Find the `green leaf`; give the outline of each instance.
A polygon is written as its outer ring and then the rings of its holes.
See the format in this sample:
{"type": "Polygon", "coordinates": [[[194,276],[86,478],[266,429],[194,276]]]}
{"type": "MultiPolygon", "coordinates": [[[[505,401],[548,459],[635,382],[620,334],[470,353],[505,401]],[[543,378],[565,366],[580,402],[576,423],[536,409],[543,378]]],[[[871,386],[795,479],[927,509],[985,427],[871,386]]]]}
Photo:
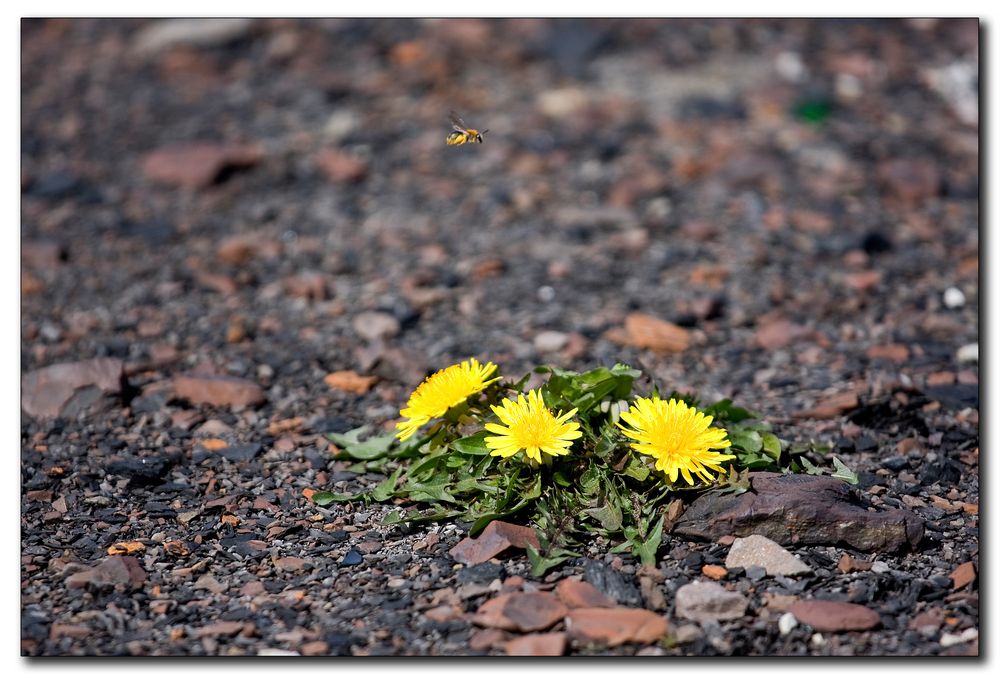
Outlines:
{"type": "Polygon", "coordinates": [[[383,481],[373,489],[371,493],[372,497],[375,501],[382,502],[387,500],[395,493],[397,481],[403,470],[400,466],[390,477],[383,481]]]}
{"type": "Polygon", "coordinates": [[[702,412],[708,416],[712,416],[715,421],[739,422],[748,419],[752,418],[756,416],[744,408],[734,405],[731,399],[727,398],[719,401],[703,409],[702,412]]]}
{"type": "Polygon", "coordinates": [[[662,539],[662,533],[664,522],[664,518],[662,514],[658,519],[651,532],[640,542],[633,544],[633,554],[638,554],[643,565],[655,565],[656,559],[656,555],[662,539]]]}
{"type": "Polygon", "coordinates": [[[807,473],[811,475],[823,475],[823,470],[812,464],[806,457],[802,456],[798,458],[802,465],[802,466],[807,473]]]}
{"type": "Polygon", "coordinates": [[[544,556],[530,544],[527,549],[527,554],[531,567],[531,573],[536,577],[541,577],[550,569],[559,565],[571,558],[580,556],[579,554],[562,548],[554,548],[549,550],[547,555],[544,556]]]}
{"type": "Polygon", "coordinates": [[[770,456],[776,462],[779,460],[782,452],[781,441],[772,433],[764,433],[761,435],[762,443],[762,449],[766,455],[770,456]]]}
{"type": "Polygon", "coordinates": [[[600,473],[596,465],[591,465],[582,475],[580,479],[580,487],[584,494],[596,494],[600,487],[600,473]]]}
{"type": "Polygon", "coordinates": [[[343,502],[361,499],[364,495],[364,492],[352,494],[343,494],[326,491],[320,491],[312,494],[312,500],[316,505],[323,506],[336,502],[343,502]]]}
{"type": "Polygon", "coordinates": [[[608,500],[603,507],[585,509],[583,512],[589,515],[601,523],[602,528],[609,532],[613,532],[618,531],[621,527],[623,519],[621,510],[613,502],[608,500]]]}
{"type": "Polygon", "coordinates": [[[859,480],[858,475],[850,469],[837,457],[833,455],[832,459],[836,469],[832,476],[843,480],[853,485],[857,485],[859,480]]]}
{"type": "Polygon", "coordinates": [[[383,525],[388,525],[398,523],[402,521],[402,517],[399,512],[394,510],[389,512],[382,519],[380,523],[383,525]]]}
{"type": "Polygon", "coordinates": [[[364,441],[359,441],[359,436],[369,429],[366,425],[343,434],[331,433],[327,436],[350,457],[360,460],[371,460],[384,457],[395,438],[395,435],[391,433],[379,436],[374,436],[364,441]]]}
{"type": "Polygon", "coordinates": [[[530,488],[522,494],[522,500],[529,501],[539,498],[541,494],[541,473],[536,473],[530,488]]]}
{"type": "Polygon", "coordinates": [[[646,480],[646,478],[651,474],[649,468],[637,457],[633,455],[630,459],[628,464],[623,472],[627,476],[631,477],[641,482],[646,480]]]}
{"type": "Polygon", "coordinates": [[[480,456],[489,454],[491,450],[485,445],[485,438],[490,435],[487,431],[483,430],[471,436],[460,438],[452,442],[452,447],[458,452],[463,454],[480,456]]]}
{"type": "Polygon", "coordinates": [[[418,484],[405,489],[410,499],[420,502],[442,502],[455,503],[459,502],[446,490],[446,485],[442,484],[418,484]]]}
{"type": "Polygon", "coordinates": [[[763,441],[759,432],[754,430],[749,430],[740,429],[728,432],[728,437],[733,445],[749,453],[759,453],[763,447],[763,441]]]}

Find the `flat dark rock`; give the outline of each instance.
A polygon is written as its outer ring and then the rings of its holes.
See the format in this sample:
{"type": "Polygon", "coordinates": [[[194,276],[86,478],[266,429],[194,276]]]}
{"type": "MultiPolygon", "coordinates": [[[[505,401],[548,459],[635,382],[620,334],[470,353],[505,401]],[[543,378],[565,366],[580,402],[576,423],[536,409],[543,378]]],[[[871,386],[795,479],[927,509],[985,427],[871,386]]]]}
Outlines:
{"type": "Polygon", "coordinates": [[[896,510],[881,512],[869,512],[848,484],[836,478],[821,476],[750,473],[751,490],[740,495],[708,493],[696,499],[677,522],[672,533],[702,540],[715,540],[725,535],[744,537],[753,534],[761,534],[782,545],[845,545],[864,552],[895,552],[917,547],[923,536],[924,522],[910,511],[896,510]]]}

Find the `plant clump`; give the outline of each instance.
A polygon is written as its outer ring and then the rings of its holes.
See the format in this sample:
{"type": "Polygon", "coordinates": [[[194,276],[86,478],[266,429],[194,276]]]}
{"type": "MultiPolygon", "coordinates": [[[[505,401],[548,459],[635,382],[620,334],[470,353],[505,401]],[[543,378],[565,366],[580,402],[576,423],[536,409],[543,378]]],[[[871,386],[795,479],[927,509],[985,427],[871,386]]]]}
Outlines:
{"type": "MultiPolygon", "coordinates": [[[[597,536],[615,544],[611,552],[629,551],[645,564],[654,564],[670,503],[682,493],[710,489],[741,492],[749,488],[749,470],[779,470],[817,474],[826,472],[804,456],[810,451],[821,456],[829,450],[816,445],[790,447],[773,433],[769,424],[727,398],[706,406],[694,397],[675,392],[663,397],[655,385],[647,395],[639,396],[632,391],[645,374],[623,363],[582,372],[544,366],[534,372],[549,375],[540,387],[525,391],[530,375],[513,382],[494,375],[498,367],[471,359],[434,373],[416,388],[400,415],[396,433],[369,436],[367,427],[328,436],[338,447],[337,459],[349,458],[358,472],[380,471],[387,477],[373,489],[353,493],[315,492],[311,499],[320,506],[346,501],[388,502],[408,507],[390,512],[383,523],[460,519],[472,523],[469,535],[475,535],[495,519],[517,519],[538,525],[540,548],[527,548],[533,571],[538,575],[578,554],[584,538],[597,536]]],[[[857,477],[834,456],[834,476],[856,483],[857,477]]]]}

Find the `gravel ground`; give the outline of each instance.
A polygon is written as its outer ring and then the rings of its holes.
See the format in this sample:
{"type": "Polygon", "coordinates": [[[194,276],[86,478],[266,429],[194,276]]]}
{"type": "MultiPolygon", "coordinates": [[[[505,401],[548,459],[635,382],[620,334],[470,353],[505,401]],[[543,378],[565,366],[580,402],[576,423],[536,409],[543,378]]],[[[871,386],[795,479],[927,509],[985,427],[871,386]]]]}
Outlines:
{"type": "Polygon", "coordinates": [[[28,20],[21,28],[21,652],[25,655],[242,655],[283,652],[311,655],[477,655],[507,653],[512,634],[475,625],[470,616],[504,589],[548,591],[564,578],[582,576],[622,606],[647,608],[670,620],[670,637],[645,643],[570,638],[564,652],[580,655],[974,655],[979,649],[979,321],[978,22],[974,20],[267,20],[28,20]],[[925,537],[916,551],[868,555],[828,545],[794,549],[813,573],[793,580],[734,569],[721,582],[748,602],[738,618],[698,622],[676,614],[677,590],[726,561],[726,544],[666,535],[655,572],[594,539],[583,557],[535,580],[522,553],[466,568],[448,554],[465,533],[460,525],[381,526],[387,507],[313,506],[302,490],[357,487],[378,480],[335,459],[325,435],[367,423],[390,428],[410,391],[427,373],[473,355],[517,377],[540,362],[581,369],[622,361],[641,367],[664,386],[757,409],[786,440],[826,442],[861,479],[857,492],[875,509],[909,509],[925,520],[925,537]],[[790,598],[848,601],[877,611],[879,627],[838,634],[780,620],[790,598]],[[647,348],[626,327],[634,316],[678,326],[687,348],[647,348]],[[482,145],[446,147],[450,108],[487,133],[482,145]],[[870,567],[844,572],[837,566],[845,552],[870,567]],[[144,546],[119,556],[108,547],[130,541],[144,546]]]}

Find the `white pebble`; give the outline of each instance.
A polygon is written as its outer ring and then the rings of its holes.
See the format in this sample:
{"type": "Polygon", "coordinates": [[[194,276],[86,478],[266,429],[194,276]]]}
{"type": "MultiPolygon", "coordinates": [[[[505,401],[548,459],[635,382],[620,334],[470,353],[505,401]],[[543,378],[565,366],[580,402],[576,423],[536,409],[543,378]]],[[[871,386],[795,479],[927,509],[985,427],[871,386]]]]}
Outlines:
{"type": "Polygon", "coordinates": [[[813,645],[818,647],[824,645],[826,641],[824,637],[821,633],[814,633],[810,640],[813,645]]]}
{"type": "Polygon", "coordinates": [[[801,58],[798,53],[789,51],[783,51],[776,56],[774,65],[779,75],[788,81],[793,82],[801,81],[806,76],[806,68],[801,58]]]}
{"type": "Polygon", "coordinates": [[[890,566],[886,563],[881,561],[877,561],[872,564],[871,571],[875,573],[879,573],[881,574],[886,573],[890,571],[890,566]]]}
{"type": "Polygon", "coordinates": [[[958,349],[956,357],[959,363],[978,362],[979,358],[979,354],[978,343],[973,343],[962,346],[958,349]]]}
{"type": "Polygon", "coordinates": [[[538,297],[542,302],[551,302],[555,297],[555,289],[547,285],[539,287],[537,291],[538,297]]]}
{"type": "Polygon", "coordinates": [[[979,637],[978,629],[971,627],[956,635],[947,633],[942,635],[940,641],[940,645],[943,647],[948,647],[959,644],[966,643],[979,637]]]}
{"type": "Polygon", "coordinates": [[[798,621],[792,613],[785,612],[779,619],[778,624],[779,632],[783,635],[787,635],[798,625],[798,621]]]}
{"type": "Polygon", "coordinates": [[[950,287],[943,293],[943,300],[946,307],[950,309],[955,309],[964,306],[966,299],[964,293],[959,289],[955,287],[950,287]]]}

